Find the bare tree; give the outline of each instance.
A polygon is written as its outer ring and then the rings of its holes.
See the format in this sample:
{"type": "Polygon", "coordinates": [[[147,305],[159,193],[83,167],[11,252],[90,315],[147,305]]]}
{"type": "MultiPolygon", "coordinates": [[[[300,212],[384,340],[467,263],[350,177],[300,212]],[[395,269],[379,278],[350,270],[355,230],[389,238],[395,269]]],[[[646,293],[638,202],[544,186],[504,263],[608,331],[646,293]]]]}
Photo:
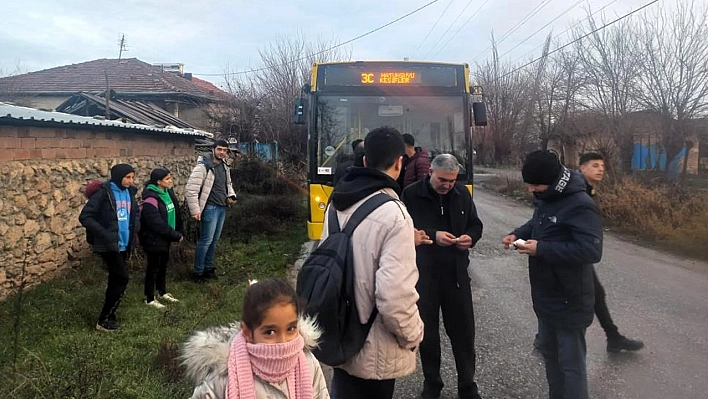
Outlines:
{"type": "Polygon", "coordinates": [[[476,143],[477,158],[484,162],[491,162],[497,165],[503,165],[511,160],[515,148],[518,152],[519,146],[518,142],[526,142],[527,132],[519,129],[526,107],[530,106],[529,91],[529,83],[526,75],[509,64],[501,63],[499,57],[495,40],[492,35],[492,60],[478,66],[474,74],[478,83],[484,87],[489,119],[486,136],[478,139],[476,143]]]}
{"type": "Polygon", "coordinates": [[[306,150],[306,135],[303,126],[292,124],[292,115],[294,108],[294,100],[301,95],[302,86],[310,80],[312,63],[317,62],[342,61],[350,59],[351,51],[338,46],[335,40],[327,40],[321,39],[314,43],[306,41],[304,35],[292,37],[283,37],[259,51],[262,65],[249,74],[229,75],[228,86],[241,103],[240,114],[239,136],[241,140],[278,141],[281,145],[281,151],[290,156],[292,162],[304,159],[306,150]]]}
{"type": "Polygon", "coordinates": [[[602,132],[595,132],[593,139],[601,152],[605,155],[611,168],[619,166],[622,158],[627,160],[631,158],[632,140],[625,116],[631,112],[637,110],[636,87],[641,65],[641,54],[636,51],[637,36],[636,25],[626,20],[607,28],[598,30],[598,22],[588,9],[587,24],[575,30],[574,37],[578,41],[574,50],[580,62],[580,75],[583,83],[578,93],[578,101],[581,106],[601,119],[602,132]],[[583,40],[578,39],[587,35],[583,40]]]}
{"type": "MultiPolygon", "coordinates": [[[[663,144],[669,161],[675,158],[687,144],[687,121],[705,113],[708,108],[708,11],[704,5],[699,9],[692,1],[679,3],[672,13],[664,7],[643,17],[638,38],[644,58],[641,73],[638,80],[640,89],[637,96],[638,101],[648,109],[658,113],[662,119],[663,144]]],[[[685,171],[687,157],[686,153],[681,170],[685,171]]]]}

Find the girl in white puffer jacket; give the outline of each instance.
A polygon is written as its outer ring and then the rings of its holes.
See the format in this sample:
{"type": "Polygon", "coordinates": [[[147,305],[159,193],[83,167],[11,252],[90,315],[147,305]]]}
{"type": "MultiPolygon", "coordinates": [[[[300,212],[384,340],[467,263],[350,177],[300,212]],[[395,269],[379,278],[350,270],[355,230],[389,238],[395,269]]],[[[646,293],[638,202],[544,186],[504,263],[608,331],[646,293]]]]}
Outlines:
{"type": "Polygon", "coordinates": [[[330,399],[321,367],[310,351],[316,345],[320,334],[314,319],[300,317],[298,301],[295,291],[287,282],[277,279],[269,279],[253,284],[247,289],[243,303],[242,322],[226,327],[216,327],[194,333],[184,345],[182,358],[188,377],[196,381],[192,399],[330,399]]]}

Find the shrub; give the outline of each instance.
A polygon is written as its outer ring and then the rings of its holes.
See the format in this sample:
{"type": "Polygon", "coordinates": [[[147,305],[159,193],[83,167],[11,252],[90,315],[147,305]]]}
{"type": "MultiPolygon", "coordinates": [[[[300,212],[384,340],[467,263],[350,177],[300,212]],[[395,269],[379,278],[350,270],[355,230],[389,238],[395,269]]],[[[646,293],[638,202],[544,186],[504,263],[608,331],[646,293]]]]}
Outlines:
{"type": "Polygon", "coordinates": [[[291,195],[299,192],[299,182],[292,179],[285,175],[280,173],[273,165],[265,163],[252,159],[239,160],[232,166],[231,171],[232,179],[237,191],[248,194],[257,195],[291,195]]]}
{"type": "Polygon", "coordinates": [[[650,181],[643,181],[635,177],[625,177],[609,185],[601,187],[597,199],[607,223],[635,236],[646,238],[668,246],[682,253],[695,255],[701,252],[697,250],[708,244],[708,196],[693,191],[689,192],[676,186],[656,180],[650,181]]]}
{"type": "Polygon", "coordinates": [[[284,195],[258,196],[248,195],[241,198],[235,207],[229,210],[224,226],[223,234],[231,238],[237,238],[248,242],[252,236],[280,232],[291,227],[292,223],[299,220],[305,223],[306,218],[304,200],[300,195],[282,196],[284,195]]]}

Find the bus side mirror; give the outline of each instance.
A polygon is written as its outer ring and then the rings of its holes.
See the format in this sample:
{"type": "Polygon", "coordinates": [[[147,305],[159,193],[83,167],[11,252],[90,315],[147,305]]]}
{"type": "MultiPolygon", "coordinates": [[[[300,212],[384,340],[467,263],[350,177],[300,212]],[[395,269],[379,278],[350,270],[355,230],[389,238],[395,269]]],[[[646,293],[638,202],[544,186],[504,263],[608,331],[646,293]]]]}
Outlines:
{"type": "Polygon", "coordinates": [[[487,126],[487,118],[486,107],[485,103],[481,102],[475,102],[472,104],[472,108],[475,126],[487,126]]]}
{"type": "Polygon", "coordinates": [[[296,98],[295,101],[295,107],[293,117],[293,123],[303,125],[301,124],[306,124],[306,120],[307,100],[304,98],[296,98]]]}

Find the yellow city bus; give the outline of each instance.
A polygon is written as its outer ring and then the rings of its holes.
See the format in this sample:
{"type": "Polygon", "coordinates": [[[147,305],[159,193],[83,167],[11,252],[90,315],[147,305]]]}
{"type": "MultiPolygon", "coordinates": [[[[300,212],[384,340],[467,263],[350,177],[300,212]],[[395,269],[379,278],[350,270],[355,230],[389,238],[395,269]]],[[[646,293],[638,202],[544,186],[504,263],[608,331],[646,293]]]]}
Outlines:
{"type": "Polygon", "coordinates": [[[486,125],[486,113],[482,99],[481,89],[477,86],[471,87],[468,64],[401,61],[359,61],[355,62],[323,63],[313,65],[311,83],[302,88],[307,97],[296,100],[295,123],[307,124],[308,140],[308,168],[309,205],[308,235],[311,240],[320,240],[325,211],[333,186],[333,177],[338,165],[352,157],[351,141],[363,139],[370,130],[382,126],[392,126],[402,133],[410,133],[415,137],[416,145],[426,148],[431,158],[440,153],[455,154],[461,165],[459,180],[471,187],[473,179],[473,152],[471,125],[486,125]]]}

